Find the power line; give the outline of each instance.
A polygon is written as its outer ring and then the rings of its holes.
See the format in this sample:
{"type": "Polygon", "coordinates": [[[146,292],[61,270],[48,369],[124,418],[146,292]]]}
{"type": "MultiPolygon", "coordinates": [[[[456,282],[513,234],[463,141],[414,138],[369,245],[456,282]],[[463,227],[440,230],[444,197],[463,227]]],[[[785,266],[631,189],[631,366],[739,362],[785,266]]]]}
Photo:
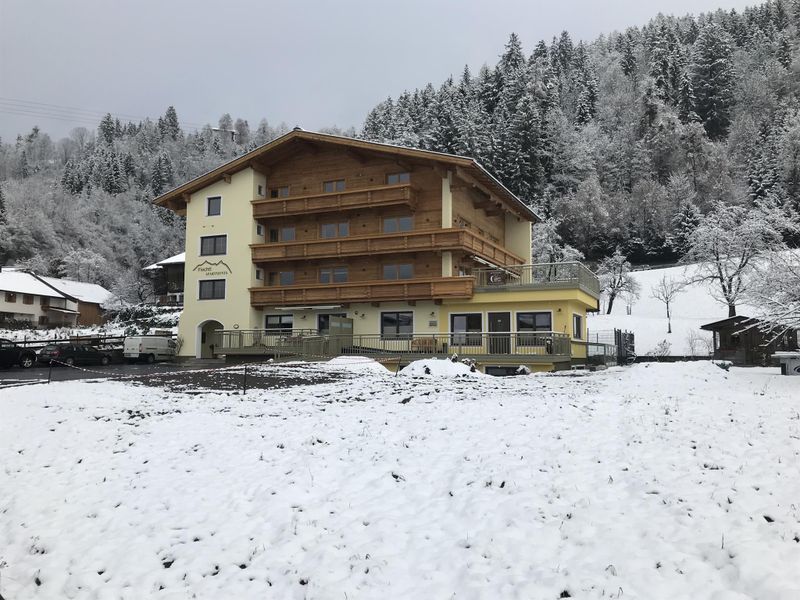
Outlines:
{"type": "MultiPolygon", "coordinates": [[[[107,114],[121,120],[128,120],[132,119],[143,121],[150,118],[131,114],[106,112],[32,101],[0,97],[0,113],[13,114],[24,116],[31,116],[70,122],[96,125],[107,114]]],[[[179,123],[183,128],[198,131],[206,125],[190,122],[179,123]]]]}

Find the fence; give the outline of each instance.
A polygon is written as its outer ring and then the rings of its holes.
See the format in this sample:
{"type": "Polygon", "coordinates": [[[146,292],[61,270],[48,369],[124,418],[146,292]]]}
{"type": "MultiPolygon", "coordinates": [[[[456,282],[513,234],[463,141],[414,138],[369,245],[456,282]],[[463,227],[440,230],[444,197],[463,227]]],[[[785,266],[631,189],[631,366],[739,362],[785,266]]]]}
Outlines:
{"type": "Polygon", "coordinates": [[[556,332],[501,333],[473,332],[434,334],[414,334],[389,336],[377,334],[357,335],[320,335],[314,330],[277,331],[273,330],[225,330],[216,332],[215,347],[220,354],[259,354],[280,356],[319,357],[329,357],[343,355],[383,356],[388,355],[413,355],[424,356],[457,354],[461,355],[502,357],[507,356],[538,358],[543,360],[570,359],[570,340],[568,335],[556,332]]]}
{"type": "Polygon", "coordinates": [[[633,333],[616,329],[611,330],[590,331],[587,337],[587,359],[589,364],[610,366],[630,364],[636,360],[635,345],[635,338],[633,333]]]}

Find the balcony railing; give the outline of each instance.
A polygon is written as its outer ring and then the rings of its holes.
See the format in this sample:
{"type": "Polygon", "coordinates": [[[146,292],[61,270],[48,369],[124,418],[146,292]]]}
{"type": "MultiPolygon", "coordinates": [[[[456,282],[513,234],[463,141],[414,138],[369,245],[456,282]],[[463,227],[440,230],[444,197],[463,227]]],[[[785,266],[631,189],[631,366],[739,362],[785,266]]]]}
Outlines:
{"type": "Polygon", "coordinates": [[[489,358],[526,358],[544,362],[569,359],[571,348],[569,336],[558,332],[503,333],[485,332],[414,334],[389,337],[378,334],[354,335],[322,335],[313,330],[278,331],[274,330],[222,330],[215,333],[215,347],[219,353],[274,355],[288,357],[322,358],[343,355],[417,357],[446,356],[457,354],[464,357],[489,358]]]}
{"type": "Polygon", "coordinates": [[[331,239],[251,245],[253,262],[282,262],[286,261],[382,254],[392,254],[406,252],[462,250],[501,265],[521,265],[523,259],[485,238],[469,230],[458,228],[449,228],[374,235],[362,235],[331,239]]]}
{"type": "Polygon", "coordinates": [[[396,205],[406,205],[414,208],[416,201],[416,193],[410,184],[377,186],[366,189],[290,197],[275,199],[258,199],[252,201],[254,218],[272,218],[286,216],[365,209],[396,205]]]}
{"type": "Polygon", "coordinates": [[[600,284],[596,275],[583,264],[576,262],[565,262],[563,263],[543,263],[539,264],[515,266],[502,269],[479,269],[472,272],[475,278],[475,288],[480,291],[497,290],[530,289],[555,289],[578,288],[598,299],[600,295],[600,284]]]}
{"type": "Polygon", "coordinates": [[[468,277],[439,277],[402,280],[381,280],[327,284],[298,285],[273,287],[269,286],[250,288],[252,306],[275,306],[297,304],[323,304],[333,302],[407,301],[412,300],[459,298],[465,299],[473,296],[473,279],[468,277]]]}

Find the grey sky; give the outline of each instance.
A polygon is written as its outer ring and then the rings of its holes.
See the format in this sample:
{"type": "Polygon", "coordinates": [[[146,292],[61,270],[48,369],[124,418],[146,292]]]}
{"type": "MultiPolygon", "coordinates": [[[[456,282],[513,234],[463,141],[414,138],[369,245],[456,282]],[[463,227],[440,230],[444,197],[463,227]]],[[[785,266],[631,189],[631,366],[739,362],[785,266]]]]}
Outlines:
{"type": "MultiPolygon", "coordinates": [[[[388,95],[460,74],[465,62],[475,71],[484,63],[494,64],[512,30],[520,35],[527,52],[541,39],[549,40],[566,28],[575,39],[593,39],[596,35],[644,23],[659,12],[674,14],[746,7],[753,0],[405,0],[393,3],[382,0],[294,1],[208,0],[0,0],[0,97],[135,116],[159,116],[170,103],[175,106],[182,123],[215,123],[222,112],[247,119],[253,127],[261,118],[312,129],[330,125],[359,126],[368,109],[388,95]]],[[[57,139],[77,125],[92,126],[97,120],[87,112],[78,120],[61,111],[62,120],[8,113],[9,102],[0,99],[0,134],[5,141],[37,124],[57,139]]],[[[17,112],[31,110],[16,103],[17,112]]]]}

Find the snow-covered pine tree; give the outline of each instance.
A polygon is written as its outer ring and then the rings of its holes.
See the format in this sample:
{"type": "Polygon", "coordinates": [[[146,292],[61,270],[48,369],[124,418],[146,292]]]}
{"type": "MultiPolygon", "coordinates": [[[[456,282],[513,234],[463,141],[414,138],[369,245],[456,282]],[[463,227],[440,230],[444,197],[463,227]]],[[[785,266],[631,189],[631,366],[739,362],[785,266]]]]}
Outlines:
{"type": "Polygon", "coordinates": [[[733,90],[735,74],[732,59],[732,49],[728,34],[718,25],[712,22],[702,29],[695,45],[692,57],[692,84],[696,99],[696,111],[703,123],[711,139],[720,139],[726,135],[730,124],[732,106],[734,101],[733,90]]]}
{"type": "Polygon", "coordinates": [[[112,145],[114,141],[116,133],[116,125],[110,113],[107,113],[102,119],[98,127],[98,132],[101,140],[108,145],[112,145]]]}

